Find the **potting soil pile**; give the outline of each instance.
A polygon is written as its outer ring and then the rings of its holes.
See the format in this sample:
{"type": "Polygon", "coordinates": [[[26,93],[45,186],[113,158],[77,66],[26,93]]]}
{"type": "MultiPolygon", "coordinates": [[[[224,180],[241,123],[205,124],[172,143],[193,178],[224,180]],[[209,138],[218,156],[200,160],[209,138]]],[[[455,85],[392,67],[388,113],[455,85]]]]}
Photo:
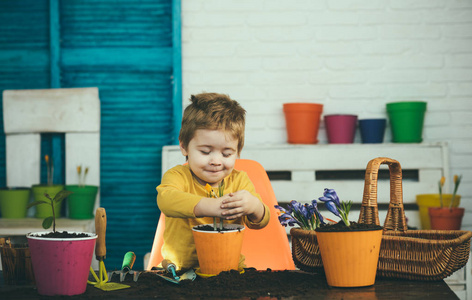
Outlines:
{"type": "MultiPolygon", "coordinates": [[[[129,274],[122,283],[131,286],[129,288],[112,291],[104,291],[89,284],[85,293],[81,295],[53,297],[63,299],[170,299],[229,299],[233,298],[246,299],[256,299],[262,297],[276,298],[309,295],[315,293],[320,286],[327,287],[325,280],[318,280],[319,285],[314,278],[321,276],[312,273],[281,271],[271,271],[259,272],[249,267],[242,275],[235,271],[222,272],[219,276],[205,278],[197,277],[194,281],[184,280],[177,284],[165,280],[150,272],[141,273],[136,283],[129,274]]],[[[17,293],[7,293],[2,295],[1,299],[51,299],[51,297],[39,296],[35,287],[21,289],[21,295],[17,293]]],[[[119,275],[113,275],[112,282],[119,282],[119,275]]]]}

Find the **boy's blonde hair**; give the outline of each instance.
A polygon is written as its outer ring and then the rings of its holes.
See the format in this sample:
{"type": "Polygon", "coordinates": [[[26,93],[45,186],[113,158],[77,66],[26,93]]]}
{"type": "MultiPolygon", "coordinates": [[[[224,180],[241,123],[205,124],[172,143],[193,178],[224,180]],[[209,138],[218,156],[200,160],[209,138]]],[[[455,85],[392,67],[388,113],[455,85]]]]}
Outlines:
{"type": "Polygon", "coordinates": [[[192,103],[185,108],[182,120],[181,131],[180,129],[179,140],[183,148],[187,149],[190,141],[194,136],[197,129],[220,130],[231,133],[233,137],[238,140],[238,155],[240,154],[244,144],[245,120],[245,111],[237,101],[233,100],[227,95],[216,93],[200,93],[202,94],[192,95],[190,99],[192,103]]]}

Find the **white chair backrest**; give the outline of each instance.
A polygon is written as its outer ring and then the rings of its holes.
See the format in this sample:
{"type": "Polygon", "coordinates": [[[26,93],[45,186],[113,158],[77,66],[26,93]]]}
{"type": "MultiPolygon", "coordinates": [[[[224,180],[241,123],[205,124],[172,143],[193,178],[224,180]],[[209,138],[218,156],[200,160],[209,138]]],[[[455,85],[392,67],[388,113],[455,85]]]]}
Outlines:
{"type": "Polygon", "coordinates": [[[98,88],[65,88],[63,89],[9,90],[3,91],[3,106],[4,128],[6,136],[6,154],[7,186],[11,187],[16,186],[28,187],[40,183],[41,140],[40,133],[65,133],[65,170],[66,184],[78,184],[76,169],[78,165],[89,166],[86,184],[100,186],[100,104],[98,92],[98,88]]]}

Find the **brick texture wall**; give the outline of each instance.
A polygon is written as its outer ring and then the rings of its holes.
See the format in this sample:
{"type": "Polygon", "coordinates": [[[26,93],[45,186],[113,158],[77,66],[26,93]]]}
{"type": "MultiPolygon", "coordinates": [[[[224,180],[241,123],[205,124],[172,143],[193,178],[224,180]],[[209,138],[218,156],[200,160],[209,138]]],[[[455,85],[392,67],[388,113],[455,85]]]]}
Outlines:
{"type": "MultiPolygon", "coordinates": [[[[394,101],[419,100],[428,102],[423,134],[424,142],[446,141],[449,145],[451,174],[463,174],[463,180],[458,193],[462,195],[462,206],[472,213],[472,1],[426,0],[409,1],[405,0],[326,0],[322,1],[302,0],[182,0],[183,107],[188,104],[188,95],[204,91],[226,93],[238,101],[248,110],[246,144],[287,143],[282,104],[288,102],[311,102],[324,104],[324,114],[341,113],[357,114],[359,118],[386,117],[385,104],[394,101]]],[[[472,230],[472,214],[464,219],[463,228],[472,230]]],[[[319,134],[320,143],[327,143],[326,133],[322,123],[319,134]]],[[[390,128],[386,129],[385,143],[391,140],[390,128]]],[[[360,143],[360,135],[357,131],[355,142],[360,143]]]]}

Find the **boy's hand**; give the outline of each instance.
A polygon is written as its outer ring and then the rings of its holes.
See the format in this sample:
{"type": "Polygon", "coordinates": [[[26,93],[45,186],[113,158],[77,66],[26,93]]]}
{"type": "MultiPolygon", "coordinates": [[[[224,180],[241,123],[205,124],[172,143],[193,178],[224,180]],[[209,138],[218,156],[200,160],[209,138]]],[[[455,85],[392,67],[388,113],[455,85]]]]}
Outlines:
{"type": "Polygon", "coordinates": [[[228,194],[220,198],[222,199],[221,209],[223,209],[222,215],[228,220],[235,219],[247,215],[251,222],[257,222],[261,221],[264,215],[264,208],[263,204],[259,200],[259,199],[246,190],[241,190],[236,192],[228,194]]]}

